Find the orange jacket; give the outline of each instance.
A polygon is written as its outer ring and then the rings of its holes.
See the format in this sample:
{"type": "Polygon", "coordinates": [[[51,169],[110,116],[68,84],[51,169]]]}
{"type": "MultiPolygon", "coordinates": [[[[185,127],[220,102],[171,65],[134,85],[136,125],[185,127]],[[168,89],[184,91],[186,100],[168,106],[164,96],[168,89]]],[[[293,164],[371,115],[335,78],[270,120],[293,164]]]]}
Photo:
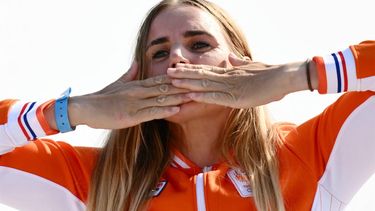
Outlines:
{"type": "MultiPolygon", "coordinates": [[[[313,57],[318,66],[319,84],[319,93],[326,93],[352,91],[343,95],[333,104],[324,110],[321,114],[299,126],[281,124],[283,143],[278,149],[278,156],[281,188],[287,210],[342,210],[361,186],[372,174],[375,169],[375,129],[375,68],[375,41],[367,41],[340,52],[323,57],[313,57]]],[[[42,104],[21,102],[14,100],[5,100],[0,102],[0,202],[21,210],[84,210],[88,192],[90,177],[98,155],[98,149],[87,147],[77,147],[47,139],[37,139],[57,132],[50,129],[42,114],[43,108],[51,102],[42,104]]],[[[240,169],[232,169],[224,162],[201,169],[176,150],[173,160],[153,192],[149,210],[184,210],[188,211],[221,210],[255,210],[251,189],[240,169]]]]}

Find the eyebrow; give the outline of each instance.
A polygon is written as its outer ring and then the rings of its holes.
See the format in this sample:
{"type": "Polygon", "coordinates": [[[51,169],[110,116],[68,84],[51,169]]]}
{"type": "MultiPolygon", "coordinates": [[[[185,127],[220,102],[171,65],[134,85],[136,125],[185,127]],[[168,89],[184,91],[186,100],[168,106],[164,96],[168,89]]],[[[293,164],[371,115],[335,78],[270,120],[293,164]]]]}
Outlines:
{"type": "Polygon", "coordinates": [[[152,41],[151,42],[146,48],[147,49],[148,49],[152,46],[162,44],[166,42],[168,42],[168,38],[166,37],[160,37],[162,38],[158,38],[152,41]]]}
{"type": "MultiPolygon", "coordinates": [[[[188,37],[198,36],[201,35],[205,35],[213,38],[214,36],[209,33],[205,31],[199,30],[193,30],[189,31],[186,31],[183,35],[183,37],[187,38],[188,37]]],[[[161,37],[151,41],[151,42],[146,48],[146,50],[150,48],[152,46],[162,44],[168,42],[169,39],[166,37],[161,37]]]]}
{"type": "Polygon", "coordinates": [[[209,33],[205,31],[199,30],[195,30],[193,31],[186,31],[183,36],[185,37],[189,37],[202,35],[206,35],[210,37],[212,37],[214,36],[209,33]]]}

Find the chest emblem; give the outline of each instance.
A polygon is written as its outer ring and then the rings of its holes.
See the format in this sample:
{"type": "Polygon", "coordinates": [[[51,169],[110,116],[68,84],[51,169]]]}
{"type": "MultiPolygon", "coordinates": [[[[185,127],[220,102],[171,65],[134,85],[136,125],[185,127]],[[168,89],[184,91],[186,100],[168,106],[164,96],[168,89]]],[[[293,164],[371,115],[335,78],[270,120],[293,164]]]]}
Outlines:
{"type": "Polygon", "coordinates": [[[228,176],[234,185],[241,197],[248,197],[252,196],[252,192],[251,187],[248,180],[247,179],[245,173],[239,170],[230,169],[227,173],[228,176]]]}

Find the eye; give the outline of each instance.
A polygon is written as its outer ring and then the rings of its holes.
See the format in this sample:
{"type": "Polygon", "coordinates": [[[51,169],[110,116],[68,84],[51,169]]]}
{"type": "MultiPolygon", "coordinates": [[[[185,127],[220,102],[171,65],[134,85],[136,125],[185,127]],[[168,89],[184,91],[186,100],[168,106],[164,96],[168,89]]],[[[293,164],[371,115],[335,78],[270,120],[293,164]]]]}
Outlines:
{"type": "Polygon", "coordinates": [[[160,50],[158,51],[153,54],[152,55],[152,59],[160,59],[166,56],[168,56],[169,52],[165,50],[160,50]]]}
{"type": "Polygon", "coordinates": [[[191,47],[191,49],[196,51],[203,50],[204,50],[211,47],[211,45],[206,42],[200,41],[193,43],[191,47]]]}

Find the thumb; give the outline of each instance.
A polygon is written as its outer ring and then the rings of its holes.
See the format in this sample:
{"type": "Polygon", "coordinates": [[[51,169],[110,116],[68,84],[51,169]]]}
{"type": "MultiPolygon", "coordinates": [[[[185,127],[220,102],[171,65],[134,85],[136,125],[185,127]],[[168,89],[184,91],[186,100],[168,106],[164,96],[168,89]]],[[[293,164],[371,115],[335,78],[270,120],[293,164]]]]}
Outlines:
{"type": "Polygon", "coordinates": [[[124,82],[128,82],[134,80],[136,78],[138,71],[138,65],[136,61],[133,61],[132,65],[131,66],[127,72],[122,76],[121,76],[120,80],[124,82]]]}
{"type": "Polygon", "coordinates": [[[250,63],[251,63],[251,61],[249,57],[240,58],[236,55],[234,53],[230,53],[228,57],[229,61],[230,62],[232,66],[237,66],[246,65],[250,63]]]}

